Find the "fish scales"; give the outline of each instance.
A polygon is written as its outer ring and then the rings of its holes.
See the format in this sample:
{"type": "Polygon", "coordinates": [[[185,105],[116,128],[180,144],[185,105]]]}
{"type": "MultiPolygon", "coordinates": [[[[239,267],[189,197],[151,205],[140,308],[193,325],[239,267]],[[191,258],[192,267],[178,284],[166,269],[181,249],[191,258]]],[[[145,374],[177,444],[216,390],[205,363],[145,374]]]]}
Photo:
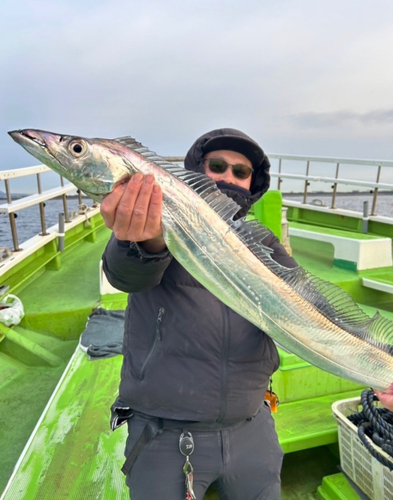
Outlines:
{"type": "Polygon", "coordinates": [[[13,138],[35,157],[66,178],[91,197],[99,201],[119,183],[127,181],[129,177],[137,172],[154,175],[163,192],[163,216],[164,238],[171,253],[198,281],[223,302],[269,335],[282,346],[318,367],[337,375],[385,391],[393,380],[393,358],[390,346],[393,335],[393,322],[386,319],[366,317],[349,297],[340,292],[336,301],[337,289],[320,280],[315,283],[310,275],[283,268],[271,259],[269,249],[258,243],[265,233],[263,228],[241,220],[234,222],[232,216],[240,209],[234,202],[220,193],[211,180],[201,174],[191,173],[170,164],[133,139],[127,137],[116,140],[79,138],[34,130],[23,130],[9,133],[13,138]]]}

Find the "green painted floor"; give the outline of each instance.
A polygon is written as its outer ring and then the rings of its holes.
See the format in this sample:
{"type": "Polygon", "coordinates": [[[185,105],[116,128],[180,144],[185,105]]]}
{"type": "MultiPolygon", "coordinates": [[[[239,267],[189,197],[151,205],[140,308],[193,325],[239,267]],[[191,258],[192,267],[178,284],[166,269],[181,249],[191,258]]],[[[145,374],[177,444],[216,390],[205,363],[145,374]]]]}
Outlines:
{"type": "MultiPolygon", "coordinates": [[[[47,500],[58,498],[61,490],[61,498],[80,500],[91,498],[102,500],[119,500],[127,498],[127,491],[120,469],[124,460],[123,453],[126,431],[125,426],[113,433],[109,428],[108,419],[108,409],[116,394],[121,364],[121,356],[97,361],[89,361],[85,353],[77,349],[67,370],[65,376],[41,422],[18,468],[16,476],[6,494],[4,500],[20,500],[24,499],[47,500]]],[[[282,477],[283,489],[283,499],[317,498],[316,493],[324,475],[329,475],[337,472],[338,458],[325,446],[285,455],[282,477]]],[[[217,498],[212,488],[205,497],[212,500],[217,498]]],[[[310,428],[305,414],[303,423],[310,428]]]]}
{"type": "Polygon", "coordinates": [[[86,241],[70,249],[69,253],[62,254],[63,267],[59,270],[50,269],[38,277],[34,283],[18,293],[25,307],[26,315],[21,324],[25,328],[25,336],[48,334],[48,341],[41,340],[41,344],[53,343],[49,349],[63,361],[57,366],[51,367],[18,363],[5,347],[4,342],[0,344],[0,419],[2,423],[0,430],[0,491],[2,491],[23,448],[43,411],[77,344],[80,335],[86,323],[88,315],[100,303],[98,264],[110,232],[104,229],[98,232],[96,245],[86,241]],[[60,333],[61,338],[54,342],[52,336],[53,332],[60,333]]]}
{"type": "MultiPolygon", "coordinates": [[[[0,351],[0,416],[2,423],[0,430],[0,492],[3,489],[19,456],[61,375],[83,329],[89,314],[99,303],[99,261],[109,235],[109,231],[100,229],[97,233],[97,243],[85,242],[62,256],[63,267],[58,270],[48,270],[33,283],[18,294],[26,306],[26,317],[21,325],[27,336],[29,331],[51,335],[55,332],[60,337],[55,345],[50,347],[63,361],[54,367],[20,365],[16,362],[9,362],[9,353],[0,351]]],[[[104,433],[98,443],[92,444],[93,424],[107,425],[107,415],[97,414],[90,400],[85,401],[91,417],[76,423],[81,407],[80,394],[92,394],[92,388],[111,382],[110,391],[100,391],[100,402],[106,409],[116,394],[121,357],[116,362],[116,377],[106,375],[106,369],[97,374],[88,371],[95,368],[92,361],[71,393],[78,398],[71,398],[69,403],[58,402],[62,407],[61,415],[65,415],[60,427],[74,430],[61,437],[72,442],[74,446],[60,448],[59,455],[67,466],[67,471],[61,466],[58,475],[51,473],[51,484],[66,488],[61,476],[66,473],[72,486],[76,486],[77,480],[73,474],[83,469],[85,477],[94,478],[94,473],[90,459],[103,450],[112,452],[122,459],[123,438],[118,433],[115,447],[109,444],[110,436],[104,433]],[[83,435],[83,444],[78,438],[83,435]]],[[[284,500],[318,498],[316,491],[325,475],[336,474],[339,461],[329,446],[318,446],[311,449],[290,452],[285,456],[282,476],[284,500]]],[[[361,289],[358,276],[351,272],[333,267],[333,251],[331,246],[325,243],[311,242],[305,247],[301,239],[295,238],[291,241],[295,257],[299,263],[311,270],[317,268],[319,276],[341,284],[357,298],[367,304],[369,291],[361,289]]],[[[95,474],[111,472],[112,478],[96,488],[122,488],[123,482],[115,461],[96,463],[95,474]]],[[[277,418],[278,434],[290,436],[292,430],[280,412],[277,418]]],[[[34,499],[59,498],[50,487],[34,499]]],[[[310,428],[310,421],[314,419],[318,427],[316,409],[303,419],[304,426],[310,428]]],[[[335,441],[334,421],[332,419],[327,444],[335,441]]],[[[20,500],[20,488],[27,477],[25,473],[12,498],[20,500]]],[[[45,432],[46,446],[56,443],[62,444],[59,434],[49,441],[45,432]]],[[[293,414],[302,421],[301,410],[294,405],[293,414]]],[[[217,498],[213,491],[209,491],[206,498],[212,500],[217,498]]],[[[330,401],[325,403],[324,418],[330,401]]],[[[42,470],[48,465],[40,462],[42,470]]],[[[39,474],[35,483],[40,484],[39,474]]],[[[71,496],[66,496],[62,498],[78,498],[71,496]]],[[[300,448],[291,446],[293,451],[300,448]]]]}
{"type": "Polygon", "coordinates": [[[99,263],[110,233],[105,227],[97,231],[97,241],[93,243],[86,241],[74,246],[67,252],[61,255],[62,265],[60,269],[49,269],[31,285],[21,291],[19,295],[23,303],[28,305],[27,313],[23,324],[28,327],[68,338],[76,338],[85,325],[86,316],[99,305],[100,300],[99,287],[99,263]]]}
{"type": "MultiPolygon", "coordinates": [[[[306,450],[294,453],[286,454],[284,458],[282,474],[282,493],[281,500],[320,500],[317,490],[321,483],[321,478],[338,473],[338,460],[336,455],[332,453],[328,447],[324,446],[310,450],[306,450]]],[[[209,488],[204,500],[220,500],[213,488],[209,488]]]]}

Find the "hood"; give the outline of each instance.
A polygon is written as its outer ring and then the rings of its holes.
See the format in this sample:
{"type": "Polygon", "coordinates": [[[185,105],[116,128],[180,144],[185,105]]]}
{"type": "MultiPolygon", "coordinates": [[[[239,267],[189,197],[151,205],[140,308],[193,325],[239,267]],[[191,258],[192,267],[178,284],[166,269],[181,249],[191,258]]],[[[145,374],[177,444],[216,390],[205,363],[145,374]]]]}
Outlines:
{"type": "MultiPolygon", "coordinates": [[[[198,138],[191,147],[185,158],[184,165],[187,170],[204,173],[203,155],[211,151],[223,149],[239,152],[248,158],[252,163],[254,170],[251,183],[250,191],[242,189],[243,193],[241,203],[238,195],[239,191],[235,186],[233,190],[236,195],[236,200],[243,208],[239,216],[245,215],[250,207],[254,203],[268,190],[270,183],[270,163],[268,158],[260,146],[246,134],[238,130],[230,128],[224,128],[211,131],[198,138]]],[[[231,187],[227,183],[224,190],[219,184],[220,189],[233,199],[231,187]]]]}

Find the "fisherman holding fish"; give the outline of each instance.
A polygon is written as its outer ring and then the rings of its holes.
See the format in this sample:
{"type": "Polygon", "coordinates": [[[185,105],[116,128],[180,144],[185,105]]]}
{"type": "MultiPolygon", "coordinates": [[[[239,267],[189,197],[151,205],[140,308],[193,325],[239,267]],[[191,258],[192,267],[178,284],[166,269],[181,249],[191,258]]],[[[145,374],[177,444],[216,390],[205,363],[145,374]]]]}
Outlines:
{"type": "MultiPolygon", "coordinates": [[[[279,445],[270,408],[264,398],[272,374],[279,366],[278,352],[273,341],[261,330],[229,308],[192,277],[172,256],[166,247],[161,223],[162,205],[162,192],[153,175],[137,173],[126,183],[120,184],[102,201],[101,210],[105,223],[113,232],[103,257],[104,270],[111,284],[129,294],[124,337],[124,357],[119,396],[112,408],[114,421],[118,424],[127,419],[129,434],[125,449],[126,460],[123,470],[132,500],[161,499],[167,500],[202,499],[208,487],[213,484],[221,499],[242,500],[251,499],[278,500],[280,496],[280,475],[283,453],[279,445]]],[[[219,129],[207,133],[196,140],[185,158],[185,168],[190,171],[203,173],[215,181],[220,190],[235,201],[240,207],[235,219],[245,215],[249,209],[269,188],[269,160],[259,145],[244,133],[234,129],[219,129]]],[[[286,267],[295,267],[296,263],[287,253],[276,237],[271,232],[262,242],[272,249],[273,259],[286,267]]],[[[221,264],[225,267],[225,254],[221,264]]]]}
{"type": "Polygon", "coordinates": [[[152,498],[168,499],[201,498],[210,484],[214,484],[221,497],[227,499],[278,499],[280,495],[280,474],[282,455],[268,405],[264,399],[271,375],[279,366],[278,353],[272,339],[307,361],[331,373],[374,388],[385,407],[393,409],[392,321],[378,313],[372,319],[338,286],[313,276],[290,258],[275,236],[258,222],[239,219],[269,187],[269,161],[258,144],[245,134],[233,129],[220,129],[205,134],[196,141],[186,156],[184,169],[166,161],[131,137],[113,139],[90,139],[30,129],[9,132],[12,138],[38,159],[69,180],[101,205],[105,224],[114,231],[103,257],[104,270],[111,284],[129,294],[123,346],[123,364],[119,396],[112,407],[112,429],[127,422],[129,430],[125,453],[127,458],[123,468],[133,500],[152,498]]]}
{"type": "Polygon", "coordinates": [[[112,407],[112,429],[127,421],[129,430],[125,453],[127,458],[123,468],[133,500],[152,498],[168,499],[201,498],[210,484],[214,484],[222,499],[278,499],[280,495],[280,473],[282,457],[269,407],[264,399],[271,375],[279,366],[278,353],[272,339],[312,364],[331,373],[374,388],[382,403],[393,410],[392,321],[378,313],[372,319],[338,286],[311,275],[290,257],[273,234],[256,221],[238,220],[269,187],[269,161],[258,144],[242,132],[232,129],[215,130],[200,137],[187,154],[184,169],[166,161],[131,137],[108,140],[62,135],[35,129],[10,131],[12,138],[38,159],[69,180],[101,205],[103,219],[113,233],[103,257],[104,270],[111,284],[129,294],[123,346],[123,364],[119,396],[112,407]]]}

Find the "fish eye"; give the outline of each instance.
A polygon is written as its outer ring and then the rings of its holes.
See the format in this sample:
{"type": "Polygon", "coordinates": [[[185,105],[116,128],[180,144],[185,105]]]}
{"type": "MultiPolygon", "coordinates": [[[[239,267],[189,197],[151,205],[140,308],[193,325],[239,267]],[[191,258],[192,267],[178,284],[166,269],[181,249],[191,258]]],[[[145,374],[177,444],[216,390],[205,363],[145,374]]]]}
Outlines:
{"type": "Polygon", "coordinates": [[[71,141],[68,147],[73,156],[78,157],[82,155],[86,152],[86,146],[84,142],[79,140],[73,140],[75,141],[71,141]]]}

